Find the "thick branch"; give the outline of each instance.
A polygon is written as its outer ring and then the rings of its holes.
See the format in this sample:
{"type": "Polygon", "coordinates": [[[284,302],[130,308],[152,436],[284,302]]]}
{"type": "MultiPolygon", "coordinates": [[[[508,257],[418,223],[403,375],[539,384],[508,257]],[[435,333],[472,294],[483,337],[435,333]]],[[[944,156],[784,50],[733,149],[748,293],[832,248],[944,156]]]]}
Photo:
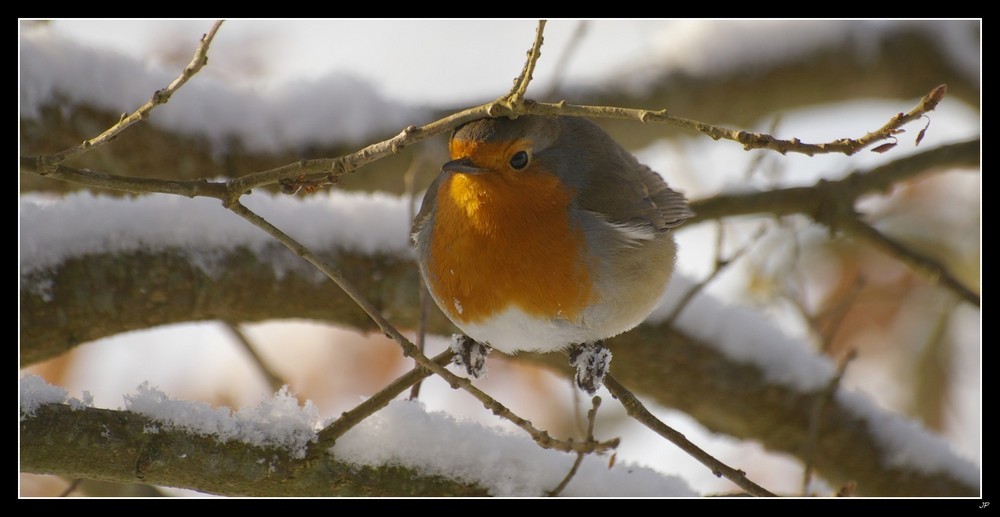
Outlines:
{"type": "MultiPolygon", "coordinates": [[[[307,265],[289,268],[297,258],[276,243],[259,250],[240,249],[219,252],[210,266],[184,250],[172,249],[157,253],[145,252],[93,255],[69,260],[52,270],[33,273],[23,280],[21,304],[21,362],[29,364],[58,355],[82,343],[127,331],[186,321],[220,320],[238,322],[260,321],[277,318],[304,318],[329,321],[368,331],[377,329],[364,312],[345,294],[330,283],[317,278],[317,272],[307,265]]],[[[416,321],[418,307],[416,289],[418,274],[409,260],[387,255],[368,255],[340,250],[325,250],[321,257],[338,266],[378,306],[395,320],[416,321]],[[382,281],[372,271],[378,271],[382,281]]]]}
{"type": "Polygon", "coordinates": [[[777,217],[796,214],[815,216],[814,219],[822,220],[821,211],[832,205],[851,206],[862,196],[887,193],[897,184],[947,168],[975,168],[980,166],[980,138],[968,141],[940,146],[867,170],[857,170],[840,180],[832,181],[822,181],[815,186],[777,189],[761,192],[717,195],[707,199],[694,201],[690,204],[696,215],[687,224],[735,216],[754,214],[768,214],[777,217]]]}
{"type": "Polygon", "coordinates": [[[488,496],[484,488],[427,475],[399,466],[366,467],[345,463],[329,455],[311,461],[291,459],[285,451],[254,446],[238,442],[218,443],[215,439],[182,431],[166,429],[144,416],[129,412],[90,408],[73,412],[68,405],[50,404],[38,409],[37,415],[20,422],[20,467],[22,472],[65,475],[125,483],[137,482],[193,489],[216,494],[254,496],[488,496]],[[150,428],[159,428],[155,433],[145,432],[150,428]]]}

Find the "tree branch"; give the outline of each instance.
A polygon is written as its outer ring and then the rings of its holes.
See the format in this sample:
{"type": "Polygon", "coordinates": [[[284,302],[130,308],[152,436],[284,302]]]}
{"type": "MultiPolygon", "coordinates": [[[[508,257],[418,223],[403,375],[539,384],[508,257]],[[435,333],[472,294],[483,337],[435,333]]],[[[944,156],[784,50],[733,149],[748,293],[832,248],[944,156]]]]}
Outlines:
{"type": "Polygon", "coordinates": [[[239,324],[229,321],[223,321],[223,325],[232,335],[234,339],[249,356],[264,378],[272,391],[278,391],[288,383],[270,367],[264,359],[257,351],[244,332],[239,326],[239,324]]]}
{"type": "Polygon", "coordinates": [[[937,283],[950,290],[969,303],[978,308],[981,304],[979,295],[959,281],[946,267],[939,262],[895,241],[858,217],[837,220],[839,226],[849,233],[865,240],[887,254],[899,260],[932,283],[937,283]]]}
{"type": "Polygon", "coordinates": [[[36,415],[20,422],[20,467],[23,472],[64,475],[126,483],[138,482],[192,489],[210,493],[243,496],[487,496],[486,488],[427,475],[405,467],[393,466],[370,467],[345,463],[329,455],[310,460],[296,460],[280,449],[271,449],[235,442],[220,443],[214,438],[163,427],[143,416],[132,412],[90,408],[73,411],[67,404],[48,404],[39,408],[36,415]],[[160,428],[156,433],[145,432],[150,428],[160,428]]]}
{"type": "MultiPolygon", "coordinates": [[[[577,452],[577,457],[570,469],[565,476],[556,487],[546,494],[550,497],[557,497],[566,487],[576,474],[586,454],[583,452],[577,452]]],[[[585,440],[590,441],[595,441],[594,434],[594,429],[596,422],[596,415],[601,403],[601,398],[595,395],[592,399],[592,407],[587,413],[587,419],[588,423],[585,436],[585,440]]]]}

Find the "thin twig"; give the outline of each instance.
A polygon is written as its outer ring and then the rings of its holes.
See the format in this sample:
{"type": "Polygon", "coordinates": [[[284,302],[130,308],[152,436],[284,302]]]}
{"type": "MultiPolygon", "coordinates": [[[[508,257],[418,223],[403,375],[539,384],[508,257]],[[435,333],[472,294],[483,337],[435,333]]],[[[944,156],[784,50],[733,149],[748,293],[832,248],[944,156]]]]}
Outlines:
{"type": "MultiPolygon", "coordinates": [[[[422,354],[425,350],[425,343],[427,331],[427,321],[429,310],[429,294],[421,277],[418,281],[419,297],[418,295],[419,311],[416,339],[416,347],[422,354]]],[[[418,380],[410,389],[409,400],[418,400],[422,384],[422,380],[418,380]]]]}
{"type": "Polygon", "coordinates": [[[64,490],[60,493],[58,497],[67,497],[75,490],[79,487],[83,480],[82,478],[76,478],[71,480],[71,481],[64,490]]]}
{"type": "Polygon", "coordinates": [[[270,368],[264,360],[257,352],[244,332],[239,328],[238,324],[228,321],[222,321],[223,326],[228,329],[235,339],[241,346],[251,357],[254,362],[272,390],[277,391],[288,384],[284,379],[270,368]]]}
{"type": "Polygon", "coordinates": [[[540,50],[544,40],[543,36],[546,20],[539,20],[537,25],[535,39],[531,47],[527,53],[527,59],[523,68],[519,76],[515,80],[510,92],[504,97],[500,99],[508,104],[510,108],[517,110],[524,104],[524,98],[528,85],[533,78],[533,73],[538,60],[541,54],[540,50]]]}
{"type": "Polygon", "coordinates": [[[832,308],[832,312],[827,323],[823,329],[817,329],[822,340],[821,351],[825,353],[829,352],[832,348],[835,339],[847,316],[852,305],[856,302],[866,283],[864,276],[858,274],[851,287],[851,291],[832,308]]]}
{"type": "Polygon", "coordinates": [[[940,429],[943,425],[943,411],[948,411],[951,388],[955,383],[949,377],[950,372],[956,371],[953,367],[953,358],[947,337],[949,326],[949,321],[960,302],[955,296],[947,295],[944,300],[940,315],[935,321],[924,346],[915,363],[913,396],[911,400],[912,413],[919,416],[924,425],[932,429],[940,429]]]}
{"type": "MultiPolygon", "coordinates": [[[[749,182],[757,171],[761,169],[765,158],[773,155],[766,153],[754,153],[751,156],[747,164],[744,174],[745,179],[749,182]]],[[[776,113],[773,117],[767,129],[768,134],[773,134],[778,131],[782,117],[782,113],[776,113]]]]}
{"type": "Polygon", "coordinates": [[[812,475],[814,454],[818,443],[823,414],[826,407],[833,398],[842,380],[848,365],[857,355],[856,350],[851,349],[841,361],[834,376],[829,381],[823,391],[819,393],[809,420],[809,425],[803,451],[803,460],[804,464],[802,486],[802,495],[807,497],[812,475]]]}
{"type": "Polygon", "coordinates": [[[745,150],[758,149],[768,149],[784,154],[791,152],[809,155],[835,153],[851,155],[877,142],[893,138],[902,126],[921,117],[935,108],[945,95],[947,87],[942,84],[933,89],[909,112],[896,114],[880,128],[856,139],[838,139],[827,143],[813,144],[803,142],[796,138],[788,140],[779,139],[767,134],[747,132],[669,115],[666,109],[656,111],[643,109],[633,109],[616,107],[573,105],[563,101],[555,104],[526,102],[524,108],[527,113],[543,115],[570,115],[600,118],[633,119],[644,123],[659,122],[700,132],[716,140],[722,139],[734,141],[742,144],[745,150]]]}
{"type": "Polygon", "coordinates": [[[687,306],[696,294],[700,292],[722,272],[726,268],[750,249],[757,241],[767,228],[762,226],[755,235],[742,247],[734,252],[730,257],[723,259],[721,255],[723,246],[723,226],[720,220],[718,224],[718,229],[716,247],[716,251],[713,269],[707,277],[695,285],[686,292],[665,321],[667,325],[671,325],[687,306]]]}
{"type": "MultiPolygon", "coordinates": [[[[345,412],[336,420],[320,431],[317,436],[317,440],[309,445],[309,456],[314,458],[334,445],[337,439],[357,424],[384,407],[396,397],[408,388],[415,385],[433,373],[429,370],[418,365],[354,408],[345,412]]],[[[450,363],[454,355],[449,349],[430,359],[436,364],[444,366],[450,363]]]]}
{"type": "Polygon", "coordinates": [[[673,443],[707,467],[718,477],[723,477],[731,481],[751,495],[773,497],[772,493],[748,479],[743,471],[731,468],[709,454],[690,441],[681,433],[673,429],[658,419],[628,390],[611,375],[607,374],[604,380],[605,385],[611,394],[620,401],[629,416],[673,443]]]}
{"type": "Polygon", "coordinates": [[[39,157],[39,173],[45,175],[52,171],[58,164],[67,159],[84,153],[107,144],[114,140],[117,135],[132,125],[149,117],[150,112],[158,106],[167,103],[173,94],[208,63],[207,53],[212,42],[223,21],[218,19],[212,26],[208,33],[203,35],[191,61],[182,71],[178,77],[166,87],[155,92],[150,100],[130,115],[122,117],[120,121],[95,137],[87,140],[78,145],[53,154],[39,157]]]}
{"type": "Polygon", "coordinates": [[[39,164],[45,157],[20,157],[20,169],[51,178],[87,186],[137,194],[146,193],[159,193],[176,195],[190,198],[199,197],[208,197],[224,200],[228,198],[227,185],[223,182],[212,182],[205,180],[167,180],[107,174],[86,169],[77,169],[60,164],[52,166],[44,175],[39,164]]]}
{"type": "Polygon", "coordinates": [[[935,260],[897,242],[867,223],[855,217],[841,221],[841,227],[850,234],[863,238],[885,252],[895,257],[932,283],[940,284],[976,307],[980,307],[980,296],[963,284],[945,267],[935,260]]]}
{"type": "Polygon", "coordinates": [[[412,343],[384,318],[380,311],[365,298],[358,289],[339,272],[289,236],[266,220],[237,202],[227,208],[264,231],[321,271],[348,295],[377,324],[384,335],[398,343],[401,347],[405,356],[412,357],[423,367],[442,377],[454,389],[460,388],[468,392],[496,415],[510,421],[525,431],[543,448],[551,448],[566,452],[599,452],[616,448],[620,440],[615,439],[604,442],[585,442],[563,441],[553,438],[545,431],[537,429],[527,420],[522,418],[494,399],[474,386],[469,379],[458,376],[432,361],[420,352],[412,343]]]}
{"type": "MultiPolygon", "coordinates": [[[[567,474],[559,484],[547,494],[551,497],[557,497],[565,488],[576,474],[583,460],[586,453],[582,452],[578,452],[577,457],[567,474]]],[[[594,431],[597,411],[601,403],[601,398],[595,395],[592,399],[592,407],[587,414],[588,424],[585,439],[588,441],[594,441],[594,431]]]]}

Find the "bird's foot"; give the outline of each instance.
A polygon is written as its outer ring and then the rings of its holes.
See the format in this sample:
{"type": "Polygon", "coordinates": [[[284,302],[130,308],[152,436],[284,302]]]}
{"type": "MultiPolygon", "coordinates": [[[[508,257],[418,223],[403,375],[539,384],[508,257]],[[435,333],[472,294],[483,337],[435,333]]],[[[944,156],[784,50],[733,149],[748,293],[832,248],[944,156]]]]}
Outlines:
{"type": "Polygon", "coordinates": [[[608,370],[612,356],[611,352],[604,345],[602,340],[591,343],[576,344],[571,350],[569,356],[570,365],[575,367],[577,371],[575,378],[577,386],[591,396],[603,385],[604,378],[608,370]]]}
{"type": "Polygon", "coordinates": [[[486,344],[480,343],[467,336],[460,334],[454,334],[450,348],[456,355],[454,360],[455,364],[465,368],[466,372],[473,378],[481,378],[487,374],[486,358],[492,349],[492,347],[486,344]]]}

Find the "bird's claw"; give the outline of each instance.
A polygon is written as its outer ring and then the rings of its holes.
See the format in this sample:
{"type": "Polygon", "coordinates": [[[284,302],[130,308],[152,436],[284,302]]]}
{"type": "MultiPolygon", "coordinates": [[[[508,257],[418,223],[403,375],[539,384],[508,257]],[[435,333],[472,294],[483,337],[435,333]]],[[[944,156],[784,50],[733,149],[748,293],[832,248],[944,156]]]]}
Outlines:
{"type": "Polygon", "coordinates": [[[571,366],[575,367],[577,371],[575,378],[577,386],[591,396],[603,386],[605,376],[608,370],[612,356],[611,352],[604,346],[602,340],[592,343],[585,343],[577,345],[571,350],[569,357],[571,366]]]}
{"type": "Polygon", "coordinates": [[[460,334],[454,334],[450,350],[456,354],[454,361],[456,365],[463,366],[470,377],[479,379],[487,374],[486,358],[492,349],[492,347],[486,344],[478,342],[467,336],[460,334]]]}

